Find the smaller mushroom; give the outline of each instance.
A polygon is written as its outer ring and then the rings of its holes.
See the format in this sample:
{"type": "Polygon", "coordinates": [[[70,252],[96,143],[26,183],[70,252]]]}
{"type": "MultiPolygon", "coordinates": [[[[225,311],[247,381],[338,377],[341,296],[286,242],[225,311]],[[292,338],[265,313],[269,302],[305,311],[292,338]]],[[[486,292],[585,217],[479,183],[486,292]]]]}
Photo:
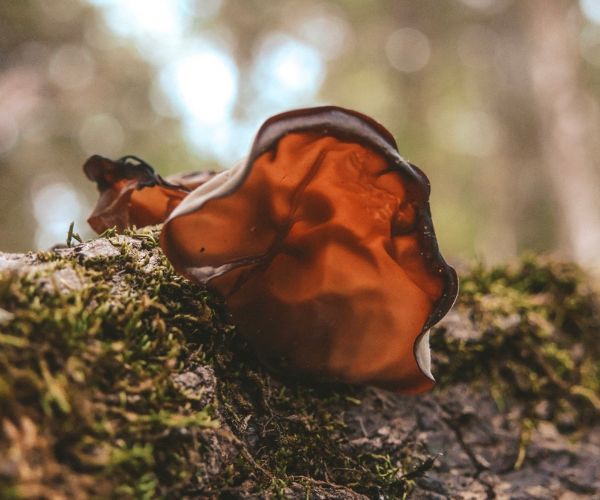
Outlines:
{"type": "Polygon", "coordinates": [[[96,207],[88,219],[90,225],[98,234],[114,226],[120,232],[131,226],[141,227],[161,223],[186,196],[191,191],[211,178],[215,172],[196,172],[171,176],[164,179],[154,171],[152,167],[142,160],[134,156],[126,156],[114,161],[95,154],[87,160],[83,168],[87,177],[96,183],[100,194],[96,207]]]}

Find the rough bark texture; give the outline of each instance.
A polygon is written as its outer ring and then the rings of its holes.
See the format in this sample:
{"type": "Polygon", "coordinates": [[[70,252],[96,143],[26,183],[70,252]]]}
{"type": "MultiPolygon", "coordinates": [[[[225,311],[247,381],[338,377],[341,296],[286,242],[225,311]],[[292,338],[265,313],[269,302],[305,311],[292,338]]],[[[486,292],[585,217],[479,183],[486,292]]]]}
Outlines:
{"type": "Polygon", "coordinates": [[[175,274],[157,247],[155,229],[118,236],[109,233],[94,241],[38,254],[0,254],[0,498],[170,497],[277,498],[586,498],[600,495],[599,347],[600,309],[597,296],[579,268],[531,257],[509,267],[487,269],[477,266],[463,273],[461,301],[432,335],[438,385],[433,392],[417,397],[401,397],[375,389],[301,383],[272,376],[256,362],[215,298],[175,274]]]}

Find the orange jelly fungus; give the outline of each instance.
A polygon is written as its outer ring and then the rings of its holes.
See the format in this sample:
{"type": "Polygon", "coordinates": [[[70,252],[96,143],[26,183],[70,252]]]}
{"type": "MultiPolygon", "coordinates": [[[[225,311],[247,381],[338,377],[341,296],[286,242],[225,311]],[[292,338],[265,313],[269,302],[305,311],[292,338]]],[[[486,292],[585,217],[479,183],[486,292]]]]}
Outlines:
{"type": "Polygon", "coordinates": [[[205,182],[214,174],[210,172],[202,172],[172,176],[165,179],[156,174],[148,164],[133,156],[127,156],[115,161],[95,155],[87,160],[83,168],[87,177],[96,183],[100,194],[98,202],[87,222],[98,234],[114,226],[120,232],[127,227],[134,226],[140,227],[162,223],[171,212],[192,190],[205,182]]]}
{"type": "MultiPolygon", "coordinates": [[[[179,192],[164,198],[155,214],[153,199],[140,204],[146,208],[129,221],[154,220],[181,201],[165,222],[160,240],[164,252],[179,272],[219,293],[225,299],[237,326],[261,359],[276,371],[317,379],[368,384],[403,393],[416,393],[432,388],[434,381],[430,371],[429,329],[447,313],[456,298],[458,285],[456,274],[439,253],[429,209],[429,185],[426,175],[399,155],[394,139],[380,124],[358,113],[333,106],[292,111],[269,119],[259,131],[246,163],[215,176],[181,200],[179,192]]],[[[106,205],[119,202],[120,197],[111,195],[106,205]]],[[[163,187],[157,183],[157,198],[164,195],[163,187]]],[[[137,203],[132,195],[131,206],[137,203]]]]}

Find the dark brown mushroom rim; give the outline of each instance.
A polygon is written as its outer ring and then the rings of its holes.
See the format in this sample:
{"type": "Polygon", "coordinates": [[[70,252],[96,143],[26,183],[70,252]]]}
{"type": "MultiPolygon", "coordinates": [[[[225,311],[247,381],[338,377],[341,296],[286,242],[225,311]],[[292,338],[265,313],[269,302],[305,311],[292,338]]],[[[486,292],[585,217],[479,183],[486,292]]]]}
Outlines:
{"type": "Polygon", "coordinates": [[[368,384],[403,393],[415,393],[431,388],[434,380],[430,372],[428,330],[449,311],[458,294],[457,274],[440,255],[429,208],[430,184],[422,170],[400,157],[394,139],[384,127],[363,114],[332,106],[291,111],[270,118],[259,130],[247,161],[236,168],[218,175],[188,195],[166,220],[161,236],[161,246],[177,270],[193,280],[206,284],[225,298],[239,328],[265,364],[287,373],[321,379],[368,384]]]}
{"type": "Polygon", "coordinates": [[[96,183],[100,196],[96,206],[88,221],[94,230],[99,233],[113,227],[120,231],[132,226],[140,227],[162,223],[171,212],[189,192],[205,182],[214,175],[214,172],[198,172],[173,176],[165,180],[146,162],[134,156],[126,156],[114,161],[95,154],[85,162],[83,169],[88,178],[96,183]]]}

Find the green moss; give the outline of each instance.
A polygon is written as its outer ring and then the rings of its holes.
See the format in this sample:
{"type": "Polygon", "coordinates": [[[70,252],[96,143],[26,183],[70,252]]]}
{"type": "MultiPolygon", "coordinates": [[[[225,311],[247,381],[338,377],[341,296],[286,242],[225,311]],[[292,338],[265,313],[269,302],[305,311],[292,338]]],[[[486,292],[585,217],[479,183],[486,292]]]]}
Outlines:
{"type": "MultiPolygon", "coordinates": [[[[253,494],[272,497],[306,496],[326,484],[349,488],[372,497],[403,498],[411,491],[413,481],[434,464],[415,441],[373,449],[356,434],[355,417],[369,405],[377,405],[370,390],[348,386],[303,384],[271,377],[231,326],[220,302],[204,290],[177,275],[159,250],[157,228],[129,232],[126,239],[110,231],[104,234],[111,247],[95,254],[82,252],[85,245],[37,254],[37,264],[28,271],[3,271],[0,279],[0,467],[0,497],[51,496],[60,493],[72,496],[169,497],[253,494]],[[19,465],[37,468],[33,480],[19,465]]],[[[534,419],[538,402],[549,401],[551,419],[567,422],[569,414],[583,420],[596,417],[600,374],[596,333],[600,326],[598,301],[581,271],[572,265],[530,258],[515,267],[475,268],[463,278],[459,310],[477,334],[471,338],[440,331],[432,336],[442,387],[460,381],[491,385],[498,403],[508,405],[513,398],[528,402],[534,419]]]]}
{"type": "Polygon", "coordinates": [[[432,337],[432,347],[438,362],[437,372],[441,377],[441,386],[461,381],[491,383],[499,406],[505,406],[515,399],[528,404],[530,416],[551,419],[562,425],[566,414],[572,415],[571,426],[597,418],[600,411],[599,399],[600,383],[600,344],[597,337],[600,327],[600,304],[598,296],[584,272],[574,264],[557,262],[546,258],[528,256],[514,266],[499,266],[489,269],[478,265],[462,278],[461,294],[456,310],[471,321],[469,327],[478,334],[473,337],[457,335],[443,326],[432,337]],[[546,403],[543,413],[539,408],[540,401],[546,403]]]}
{"type": "MultiPolygon", "coordinates": [[[[91,472],[112,489],[127,490],[132,484],[146,496],[153,497],[165,488],[182,488],[180,472],[174,465],[187,461],[188,447],[197,445],[198,435],[219,425],[214,413],[214,401],[202,402],[182,394],[173,384],[172,375],[188,370],[191,356],[219,326],[206,293],[176,275],[157,249],[156,231],[135,232],[141,252],[119,238],[110,240],[119,253],[111,257],[83,258],[75,252],[58,251],[41,254],[38,259],[46,264],[27,273],[3,272],[0,278],[0,307],[12,314],[12,320],[0,325],[0,421],[11,421],[17,429],[22,429],[25,418],[32,422],[48,443],[46,448],[27,450],[25,443],[4,434],[0,436],[0,454],[21,453],[44,453],[48,467],[60,471],[60,480],[67,482],[66,476],[76,471],[91,472]],[[74,290],[52,281],[58,271],[70,270],[77,279],[74,290]]],[[[18,487],[5,478],[0,497],[18,487]]],[[[91,494],[85,480],[80,488],[91,494]]],[[[191,461],[189,475],[193,475],[195,466],[191,461]]]]}
{"type": "Polygon", "coordinates": [[[219,376],[224,382],[221,387],[222,411],[233,428],[240,430],[238,437],[246,443],[252,452],[243,455],[229,484],[239,484],[251,476],[254,480],[254,493],[263,494],[267,491],[277,496],[284,496],[282,491],[294,484],[302,485],[307,495],[318,482],[337,484],[368,495],[400,498],[410,490],[410,482],[403,477],[406,463],[411,460],[410,451],[400,447],[390,449],[388,453],[371,453],[364,447],[352,445],[353,436],[348,426],[350,416],[364,395],[364,389],[345,386],[312,386],[286,381],[284,385],[271,379],[260,367],[245,362],[243,343],[238,340],[238,346],[231,350],[231,358],[222,363],[219,376]]]}

